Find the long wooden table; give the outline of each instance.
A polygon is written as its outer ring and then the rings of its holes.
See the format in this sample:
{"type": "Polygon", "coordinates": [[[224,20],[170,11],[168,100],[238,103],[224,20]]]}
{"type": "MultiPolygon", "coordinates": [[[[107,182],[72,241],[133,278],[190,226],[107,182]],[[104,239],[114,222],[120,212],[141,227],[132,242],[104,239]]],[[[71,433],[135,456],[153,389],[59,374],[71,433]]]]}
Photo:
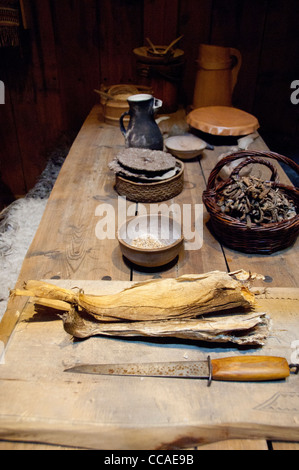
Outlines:
{"type": "MultiPolygon", "coordinates": [[[[211,401],[207,413],[206,439],[202,431],[197,435],[196,421],[190,422],[193,411],[201,402],[191,403],[198,386],[191,381],[182,388],[182,381],[176,386],[172,380],[164,379],[156,385],[155,379],[113,378],[96,378],[92,376],[69,377],[62,370],[75,361],[98,359],[103,362],[146,361],[200,359],[212,352],[217,355],[238,354],[237,348],[222,349],[173,341],[169,342],[131,341],[112,338],[93,338],[82,342],[74,341],[65,333],[59,319],[35,318],[30,301],[22,297],[11,299],[0,327],[0,344],[6,347],[0,367],[0,449],[78,448],[119,449],[150,448],[159,446],[169,448],[228,449],[299,449],[298,438],[293,438],[286,428],[285,434],[273,434],[263,426],[255,434],[246,428],[246,423],[237,422],[235,433],[225,423],[219,423],[213,435],[213,427],[208,424],[221,405],[221,396],[225,389],[216,385],[210,398],[218,399],[219,403],[211,401]],[[149,410],[154,416],[147,416],[147,401],[149,410]],[[164,441],[159,435],[166,433],[164,441]]],[[[106,204],[118,215],[118,196],[114,190],[114,176],[108,168],[108,164],[119,149],[124,146],[124,140],[118,128],[104,124],[100,106],[95,106],[80,131],[63,166],[51,195],[39,228],[25,259],[17,285],[20,288],[27,279],[46,279],[58,284],[73,287],[82,285],[97,290],[97,284],[104,290],[120,288],[128,283],[156,277],[174,277],[189,273],[202,273],[215,270],[234,271],[240,268],[265,275],[267,281],[256,284],[279,298],[285,295],[298,316],[299,280],[298,252],[299,241],[292,247],[272,255],[248,255],[222,246],[212,235],[206,225],[209,217],[204,209],[204,223],[203,244],[202,249],[182,252],[177,262],[166,269],[149,270],[133,267],[123,260],[116,239],[99,239],[96,235],[96,227],[103,213],[99,208],[106,204]]],[[[166,204],[201,204],[206,181],[220,154],[229,148],[220,146],[204,152],[202,158],[186,162],[184,192],[166,204]]],[[[291,390],[288,394],[296,401],[293,410],[296,437],[299,431],[299,396],[291,390]]],[[[160,124],[164,132],[183,117],[181,111],[160,124]]],[[[134,215],[143,207],[127,200],[121,210],[134,215]]],[[[259,136],[252,147],[257,150],[267,150],[266,145],[259,136]]],[[[271,391],[284,394],[284,384],[273,383],[271,391]]],[[[285,341],[297,340],[295,331],[285,341]]],[[[281,181],[287,181],[286,175],[280,170],[281,181]]],[[[236,387],[227,387],[227,392],[235,393],[236,387]]],[[[198,392],[207,393],[202,383],[198,392]]],[[[273,311],[278,302],[273,300],[273,311]]],[[[263,384],[259,392],[263,395],[263,384]]],[[[242,407],[242,402],[234,405],[242,407]]]]}

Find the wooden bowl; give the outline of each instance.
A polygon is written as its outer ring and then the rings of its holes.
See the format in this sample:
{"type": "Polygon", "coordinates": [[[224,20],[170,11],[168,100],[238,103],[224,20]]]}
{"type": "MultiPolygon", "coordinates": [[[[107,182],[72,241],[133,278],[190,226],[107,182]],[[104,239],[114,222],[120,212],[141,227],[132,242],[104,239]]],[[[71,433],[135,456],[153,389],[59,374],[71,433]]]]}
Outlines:
{"type": "Polygon", "coordinates": [[[166,139],[164,143],[167,150],[174,156],[182,160],[188,160],[196,157],[200,155],[207,146],[205,142],[199,138],[191,134],[185,134],[183,135],[173,136],[166,139]]]}
{"type": "Polygon", "coordinates": [[[153,64],[151,63],[164,64],[165,62],[168,64],[175,62],[182,61],[185,54],[183,50],[179,49],[172,49],[172,53],[167,56],[163,55],[160,55],[150,54],[149,50],[150,48],[146,46],[142,46],[144,47],[135,48],[133,51],[134,55],[142,62],[140,63],[148,63],[153,64]]]}
{"type": "Polygon", "coordinates": [[[156,57],[162,57],[166,59],[166,60],[171,56],[172,56],[174,52],[172,48],[167,51],[166,51],[168,47],[166,46],[155,46],[155,50],[151,47],[150,47],[147,49],[148,55],[156,57]]]}
{"type": "Polygon", "coordinates": [[[131,219],[121,226],[117,235],[121,251],[124,257],[134,264],[145,267],[157,267],[165,265],[174,260],[179,254],[184,242],[181,225],[170,217],[159,214],[151,215],[137,216],[131,219]]]}
{"type": "MultiPolygon", "coordinates": [[[[105,123],[112,125],[119,128],[119,119],[123,113],[129,110],[129,105],[127,99],[130,96],[134,94],[143,93],[153,94],[153,90],[149,87],[137,85],[121,84],[102,88],[100,93],[103,92],[101,96],[101,103],[103,107],[104,117],[105,123]]],[[[124,117],[124,123],[128,124],[130,119],[129,117],[124,117]]]]}

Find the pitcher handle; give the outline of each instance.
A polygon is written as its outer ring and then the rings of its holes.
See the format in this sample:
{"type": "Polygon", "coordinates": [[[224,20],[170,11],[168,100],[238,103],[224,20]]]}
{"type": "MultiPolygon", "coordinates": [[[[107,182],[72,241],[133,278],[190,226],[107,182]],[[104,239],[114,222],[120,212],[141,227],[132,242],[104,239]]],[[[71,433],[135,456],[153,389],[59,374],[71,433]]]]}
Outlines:
{"type": "Polygon", "coordinates": [[[121,115],[119,122],[120,124],[120,128],[123,135],[126,136],[127,131],[124,125],[124,118],[131,113],[128,111],[127,111],[125,112],[121,115]]]}
{"type": "Polygon", "coordinates": [[[163,101],[159,99],[155,98],[154,97],[154,101],[153,110],[156,111],[163,106],[163,101]]]}
{"type": "Polygon", "coordinates": [[[232,91],[233,91],[235,87],[237,82],[238,76],[242,63],[242,57],[241,53],[238,49],[232,48],[230,48],[230,53],[231,57],[235,57],[237,59],[237,63],[235,65],[232,70],[232,91]]]}

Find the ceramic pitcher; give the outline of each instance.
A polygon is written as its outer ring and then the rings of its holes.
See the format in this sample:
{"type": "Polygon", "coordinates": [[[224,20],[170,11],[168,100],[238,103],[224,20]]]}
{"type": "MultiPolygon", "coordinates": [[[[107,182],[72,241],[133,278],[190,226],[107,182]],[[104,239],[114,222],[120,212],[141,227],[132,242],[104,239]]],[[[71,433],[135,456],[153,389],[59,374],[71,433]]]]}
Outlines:
{"type": "Polygon", "coordinates": [[[162,107],[162,101],[153,97],[152,95],[146,94],[137,94],[128,98],[129,110],[122,114],[120,121],[120,129],[125,138],[126,147],[145,148],[155,150],[163,150],[163,136],[155,120],[155,112],[162,107]],[[130,120],[127,130],[124,125],[124,118],[129,114],[130,120]]]}
{"type": "Polygon", "coordinates": [[[238,76],[242,61],[241,52],[233,48],[201,44],[199,47],[198,68],[195,85],[193,101],[193,107],[196,108],[207,106],[232,106],[232,97],[233,91],[237,82],[238,76]]]}

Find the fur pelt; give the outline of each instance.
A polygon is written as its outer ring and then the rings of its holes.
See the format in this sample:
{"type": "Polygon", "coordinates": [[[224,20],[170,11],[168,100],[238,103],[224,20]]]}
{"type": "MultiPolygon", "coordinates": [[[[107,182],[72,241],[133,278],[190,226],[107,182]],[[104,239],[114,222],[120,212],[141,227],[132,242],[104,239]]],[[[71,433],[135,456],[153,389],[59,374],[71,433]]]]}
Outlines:
{"type": "Polygon", "coordinates": [[[25,257],[38,227],[50,194],[66,156],[69,148],[65,145],[57,150],[50,156],[47,166],[33,189],[23,198],[15,201],[0,214],[0,321],[6,310],[10,289],[13,289],[17,280],[25,257]]]}

